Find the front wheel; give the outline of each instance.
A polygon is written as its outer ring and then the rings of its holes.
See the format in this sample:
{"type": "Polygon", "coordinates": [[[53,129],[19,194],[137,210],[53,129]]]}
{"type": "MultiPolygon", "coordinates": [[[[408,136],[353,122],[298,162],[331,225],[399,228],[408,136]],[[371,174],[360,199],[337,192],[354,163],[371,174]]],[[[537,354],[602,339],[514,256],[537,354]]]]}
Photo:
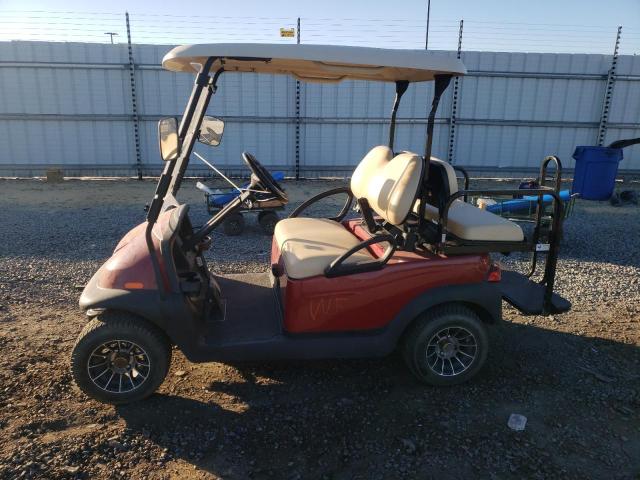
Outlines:
{"type": "Polygon", "coordinates": [[[263,211],[258,214],[258,221],[264,233],[268,235],[273,235],[275,226],[280,219],[277,213],[270,211],[263,211]]]}
{"type": "Polygon", "coordinates": [[[462,383],[473,377],[482,367],[486,359],[489,345],[486,330],[480,318],[471,310],[464,306],[452,304],[434,308],[417,319],[405,336],[403,348],[403,357],[412,373],[422,382],[433,385],[452,385],[462,383]]]}
{"type": "Polygon", "coordinates": [[[84,393],[98,401],[115,404],[123,404],[140,400],[150,395],[160,386],[167,374],[171,360],[171,346],[166,337],[158,328],[141,318],[123,313],[108,312],[90,321],[79,335],[71,355],[71,368],[73,377],[77,385],[84,393]]]}
{"type": "Polygon", "coordinates": [[[223,227],[224,231],[226,235],[231,236],[236,236],[240,235],[243,231],[245,225],[244,218],[241,213],[236,213],[231,215],[224,220],[223,227]]]}

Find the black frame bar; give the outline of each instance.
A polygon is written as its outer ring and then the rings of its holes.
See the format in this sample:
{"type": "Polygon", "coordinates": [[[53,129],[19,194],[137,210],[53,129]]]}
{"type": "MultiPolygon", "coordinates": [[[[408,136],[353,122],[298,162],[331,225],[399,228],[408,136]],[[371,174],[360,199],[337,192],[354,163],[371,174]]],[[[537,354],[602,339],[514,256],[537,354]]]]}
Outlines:
{"type": "Polygon", "coordinates": [[[330,265],[325,269],[325,276],[329,278],[340,276],[379,270],[387,263],[394,253],[397,247],[395,236],[388,234],[381,234],[363,241],[350,249],[339,257],[332,261],[330,265]],[[381,257],[373,261],[344,265],[344,262],[350,257],[361,250],[378,243],[389,243],[389,245],[381,257]]]}
{"type": "Polygon", "coordinates": [[[431,109],[428,118],[426,135],[425,150],[423,161],[423,166],[420,183],[420,191],[418,211],[419,218],[418,220],[419,230],[421,230],[425,222],[426,196],[426,188],[424,188],[425,181],[428,179],[433,140],[433,134],[435,122],[435,117],[441,96],[447,88],[453,75],[434,75],[434,92],[431,109]]]}
{"type": "Polygon", "coordinates": [[[426,136],[425,152],[424,157],[426,164],[427,171],[423,173],[423,179],[427,179],[428,169],[428,163],[431,157],[432,149],[434,125],[435,125],[435,117],[441,96],[447,88],[453,75],[434,75],[434,92],[431,109],[428,116],[426,136]]]}
{"type": "Polygon", "coordinates": [[[392,110],[390,122],[389,135],[389,140],[388,147],[393,151],[395,139],[396,117],[400,102],[403,95],[406,91],[409,85],[409,82],[405,80],[406,81],[398,81],[395,83],[396,87],[396,93],[392,110]]]}
{"type": "MultiPolygon", "coordinates": [[[[171,190],[173,196],[177,191],[189,161],[189,157],[198,135],[198,130],[203,117],[215,88],[214,79],[209,76],[212,67],[217,58],[209,57],[201,67],[200,71],[196,76],[191,94],[186,106],[178,132],[181,148],[180,153],[176,159],[166,163],[157,185],[155,193],[147,214],[147,225],[145,231],[145,239],[150,256],[160,296],[164,298],[165,288],[160,269],[160,263],[153,244],[152,234],[153,228],[162,210],[167,193],[171,190]],[[197,125],[192,126],[194,116],[197,125]],[[178,166],[178,174],[174,173],[178,166]]],[[[221,68],[214,78],[218,78],[222,70],[221,68]]]]}
{"type": "MultiPolygon", "coordinates": [[[[541,187],[546,187],[546,182],[548,177],[547,172],[548,164],[553,161],[555,164],[555,169],[554,185],[555,191],[559,194],[561,186],[561,176],[562,166],[559,158],[555,156],[548,156],[543,159],[540,170],[538,182],[541,187]]],[[[534,231],[534,235],[539,236],[542,225],[542,218],[544,211],[544,206],[543,197],[538,197],[536,205],[536,217],[534,231]]],[[[532,257],[530,271],[526,274],[529,278],[533,276],[537,268],[538,251],[534,251],[532,257]]]]}
{"type": "MultiPolygon", "coordinates": [[[[209,81],[208,75],[215,60],[214,58],[209,58],[202,67],[200,71],[196,76],[193,88],[180,124],[178,132],[181,147],[183,147],[187,132],[196,109],[203,90],[209,81]]],[[[150,205],[147,215],[147,221],[151,224],[155,223],[160,213],[164,199],[172,182],[173,173],[177,164],[184,161],[183,148],[176,159],[166,163],[157,185],[154,197],[150,205]]]]}
{"type": "MultiPolygon", "coordinates": [[[[463,184],[463,188],[464,190],[468,190],[469,189],[470,179],[469,175],[467,171],[467,170],[462,167],[454,165],[451,165],[455,172],[456,171],[460,172],[462,175],[464,180],[463,184]]],[[[466,203],[469,197],[465,194],[463,199],[466,203]]]]}

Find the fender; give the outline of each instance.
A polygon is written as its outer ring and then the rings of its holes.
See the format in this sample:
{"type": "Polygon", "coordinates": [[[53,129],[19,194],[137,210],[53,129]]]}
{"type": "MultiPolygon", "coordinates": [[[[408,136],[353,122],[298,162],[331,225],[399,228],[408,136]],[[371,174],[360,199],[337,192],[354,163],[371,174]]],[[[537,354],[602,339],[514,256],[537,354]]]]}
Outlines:
{"type": "Polygon", "coordinates": [[[491,324],[501,321],[502,317],[502,298],[498,283],[485,282],[462,285],[445,286],[432,289],[421,294],[408,303],[396,316],[389,325],[385,334],[389,343],[387,345],[389,353],[394,349],[398,341],[409,325],[422,313],[434,307],[449,303],[465,304],[477,314],[483,322],[491,324]]]}
{"type": "Polygon", "coordinates": [[[190,308],[182,293],[170,293],[162,298],[158,290],[125,290],[100,287],[97,282],[101,275],[100,268],[88,283],[83,291],[79,301],[80,308],[85,311],[90,310],[116,310],[130,313],[140,317],[155,325],[166,333],[172,343],[185,350],[191,348],[195,340],[194,332],[198,330],[197,313],[194,308],[190,308]]]}

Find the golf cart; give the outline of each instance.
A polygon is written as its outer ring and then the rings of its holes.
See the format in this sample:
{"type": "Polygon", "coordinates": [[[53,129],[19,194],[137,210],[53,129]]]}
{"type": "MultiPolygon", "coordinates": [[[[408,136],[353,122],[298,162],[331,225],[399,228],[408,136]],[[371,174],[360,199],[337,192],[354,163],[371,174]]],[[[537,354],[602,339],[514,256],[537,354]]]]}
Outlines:
{"type": "MultiPolygon", "coordinates": [[[[488,347],[486,326],[500,321],[502,297],[527,314],[549,314],[567,311],[571,305],[553,292],[562,206],[555,189],[546,186],[535,190],[500,191],[508,195],[551,196],[555,205],[548,245],[539,243],[537,228],[528,240],[519,225],[463,201],[470,195],[496,195],[495,191],[458,190],[454,168],[431,155],[435,115],[438,103],[451,78],[467,72],[460,60],[423,51],[313,45],[203,44],[176,47],[163,58],[163,67],[171,71],[195,73],[195,83],[181,121],[168,117],[159,121],[160,152],[165,164],[144,222],[128,232],[86,286],[79,301],[89,318],[72,351],[71,366],[76,383],[87,395],[105,402],[124,403],[144,398],[156,390],[167,374],[174,345],[192,362],[371,357],[384,357],[399,347],[410,370],[420,381],[434,385],[452,385],[471,379],[485,363],[488,347]],[[248,72],[291,75],[305,82],[338,82],[344,79],[391,82],[397,86],[387,145],[374,147],[357,165],[348,187],[336,188],[310,198],[275,226],[269,272],[214,276],[207,267],[203,253],[211,247],[210,233],[260,194],[286,203],[287,193],[250,152],[241,154],[252,176],[248,187],[200,227],[194,230],[188,215],[189,207],[176,199],[196,140],[215,145],[222,133],[222,121],[204,115],[223,72],[248,72]],[[394,149],[396,115],[401,98],[411,82],[434,81],[434,97],[427,123],[424,155],[394,149]],[[539,283],[517,272],[503,272],[491,259],[491,252],[529,251],[546,255],[545,275],[539,283]],[[341,212],[330,218],[308,218],[303,215],[312,204],[336,194],[347,197],[341,212]],[[353,205],[358,211],[357,219],[347,219],[353,205]]],[[[556,157],[547,157],[542,168],[553,162],[560,167],[556,157]]]]}

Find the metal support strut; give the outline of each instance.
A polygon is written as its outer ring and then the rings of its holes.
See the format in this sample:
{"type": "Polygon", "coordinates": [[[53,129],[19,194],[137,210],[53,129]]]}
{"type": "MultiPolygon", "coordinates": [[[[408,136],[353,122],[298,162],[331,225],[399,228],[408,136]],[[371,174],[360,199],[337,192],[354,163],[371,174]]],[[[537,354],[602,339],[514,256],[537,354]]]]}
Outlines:
{"type": "Polygon", "coordinates": [[[129,64],[130,82],[131,100],[134,132],[134,136],[136,160],[137,174],[138,180],[142,180],[142,170],[141,149],[139,127],[139,117],[138,113],[135,76],[135,67],[132,48],[129,14],[125,11],[126,26],[128,46],[128,56],[129,64]]]}
{"type": "MultiPolygon", "coordinates": [[[[448,158],[448,162],[451,164],[455,163],[456,128],[457,114],[457,105],[459,93],[459,83],[460,81],[458,75],[454,79],[452,97],[449,135],[448,158]]],[[[461,59],[461,51],[463,31],[463,20],[460,20],[457,53],[457,58],[461,59]]]]}
{"type": "Polygon", "coordinates": [[[621,36],[622,26],[618,26],[611,66],[608,72],[606,83],[605,92],[598,130],[598,146],[603,146],[605,139],[608,119],[613,91],[615,80],[615,74],[618,58],[618,53],[621,36]]]}
{"type": "Polygon", "coordinates": [[[392,110],[389,133],[389,141],[388,146],[393,152],[395,137],[396,117],[402,95],[405,93],[409,85],[409,82],[405,80],[406,81],[396,81],[396,94],[392,110]]]}
{"type": "MultiPolygon", "coordinates": [[[[295,101],[295,177],[298,181],[300,177],[300,133],[301,127],[300,109],[301,85],[299,80],[296,80],[295,101]]],[[[300,16],[297,19],[297,28],[296,32],[297,38],[297,44],[300,44],[300,16]]]]}

